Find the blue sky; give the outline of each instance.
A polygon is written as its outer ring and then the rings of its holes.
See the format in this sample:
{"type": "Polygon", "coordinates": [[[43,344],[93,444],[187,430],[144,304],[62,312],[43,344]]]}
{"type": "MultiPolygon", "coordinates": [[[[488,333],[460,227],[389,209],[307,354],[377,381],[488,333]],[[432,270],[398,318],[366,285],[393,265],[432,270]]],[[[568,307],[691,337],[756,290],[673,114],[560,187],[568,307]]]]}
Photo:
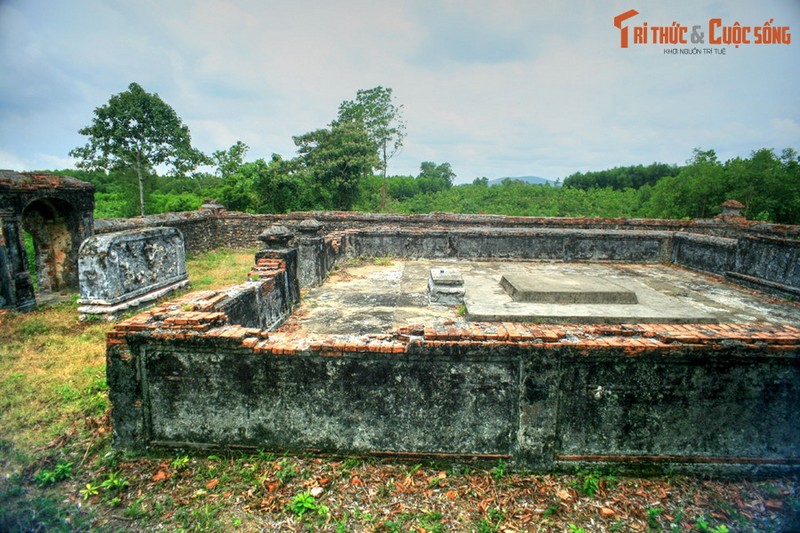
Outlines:
{"type": "Polygon", "coordinates": [[[460,183],[479,177],[537,175],[556,180],[572,173],[654,161],[683,164],[695,148],[714,149],[723,160],[763,148],[800,148],[800,0],[555,1],[249,0],[212,1],[196,0],[0,0],[0,168],[25,170],[73,167],[67,152],[86,141],[77,131],[91,122],[93,110],[134,82],[162,97],[189,126],[195,146],[208,153],[242,140],[251,147],[247,159],[296,155],[292,137],[327,125],[336,115],[340,102],[354,98],[358,89],[390,86],[408,124],[405,148],[389,162],[390,174],[417,174],[421,161],[450,162],[460,183]],[[716,45],[713,54],[664,54],[666,47],[691,49],[693,45],[633,45],[623,50],[612,18],[633,8],[639,12],[627,25],[706,25],[717,16],[727,25],[759,26],[772,19],[774,26],[789,26],[793,42],[787,45],[716,45]]]}

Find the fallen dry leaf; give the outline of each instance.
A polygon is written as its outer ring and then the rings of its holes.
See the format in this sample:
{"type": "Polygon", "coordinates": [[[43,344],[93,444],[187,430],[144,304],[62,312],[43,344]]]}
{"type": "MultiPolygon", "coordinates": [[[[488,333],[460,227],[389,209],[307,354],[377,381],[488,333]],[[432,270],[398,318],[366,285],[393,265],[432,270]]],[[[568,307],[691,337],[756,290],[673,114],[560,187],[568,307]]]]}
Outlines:
{"type": "Polygon", "coordinates": [[[219,479],[215,478],[214,478],[205,485],[208,490],[213,490],[219,483],[219,479]]]}
{"type": "Polygon", "coordinates": [[[155,481],[160,481],[165,480],[169,478],[169,476],[165,471],[161,470],[160,470],[153,476],[152,480],[155,481]]]}
{"type": "Polygon", "coordinates": [[[607,518],[610,518],[615,516],[615,511],[610,508],[606,507],[601,507],[599,510],[600,515],[607,518]]]}
{"type": "Polygon", "coordinates": [[[779,500],[766,500],[765,502],[765,506],[767,509],[774,510],[781,510],[783,506],[782,502],[779,500]]]}

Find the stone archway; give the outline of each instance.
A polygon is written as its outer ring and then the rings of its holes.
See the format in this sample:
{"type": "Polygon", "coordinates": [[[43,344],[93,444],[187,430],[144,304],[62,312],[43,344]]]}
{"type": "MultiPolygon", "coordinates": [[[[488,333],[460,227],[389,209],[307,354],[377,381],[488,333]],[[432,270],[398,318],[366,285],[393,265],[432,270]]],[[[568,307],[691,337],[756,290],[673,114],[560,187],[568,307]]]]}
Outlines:
{"type": "Polygon", "coordinates": [[[36,306],[36,296],[28,265],[24,239],[25,230],[33,236],[36,271],[40,293],[48,293],[78,289],[77,257],[81,242],[93,234],[94,188],[92,184],[68,177],[0,170],[0,308],[26,310],[36,306]]]}
{"type": "Polygon", "coordinates": [[[73,205],[56,198],[46,198],[33,201],[24,210],[22,216],[22,226],[33,238],[38,291],[53,292],[77,288],[77,257],[73,252],[72,233],[69,229],[75,218],[73,205]]]}

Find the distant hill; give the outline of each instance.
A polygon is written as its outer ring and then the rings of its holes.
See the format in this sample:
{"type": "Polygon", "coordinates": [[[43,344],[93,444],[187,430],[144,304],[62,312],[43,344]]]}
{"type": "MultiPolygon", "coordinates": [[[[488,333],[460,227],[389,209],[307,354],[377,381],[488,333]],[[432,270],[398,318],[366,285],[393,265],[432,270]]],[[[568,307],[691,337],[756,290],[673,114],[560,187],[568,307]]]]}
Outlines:
{"type": "Polygon", "coordinates": [[[498,185],[502,183],[506,179],[525,182],[531,184],[539,185],[543,185],[548,184],[552,186],[556,186],[555,181],[544,178],[537,176],[521,176],[517,177],[504,177],[491,180],[488,181],[488,185],[498,185]]]}

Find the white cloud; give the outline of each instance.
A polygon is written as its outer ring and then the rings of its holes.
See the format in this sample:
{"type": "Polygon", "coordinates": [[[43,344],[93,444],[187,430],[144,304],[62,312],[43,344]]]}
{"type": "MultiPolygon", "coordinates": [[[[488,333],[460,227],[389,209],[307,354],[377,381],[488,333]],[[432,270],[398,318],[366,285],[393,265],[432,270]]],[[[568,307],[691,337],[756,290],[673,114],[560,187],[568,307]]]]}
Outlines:
{"type": "MultiPolygon", "coordinates": [[[[243,0],[234,1],[78,0],[54,3],[44,0],[4,0],[0,5],[0,71],[10,74],[0,78],[0,161],[26,168],[65,164],[68,151],[85,141],[76,131],[90,122],[93,109],[135,81],[170,104],[189,126],[196,145],[209,153],[242,140],[251,146],[250,158],[295,154],[291,137],[326,125],[335,117],[340,101],[353,98],[359,88],[391,86],[409,124],[405,150],[390,162],[390,172],[417,174],[421,161],[450,162],[463,182],[478,176],[537,174],[553,178],[620,165],[653,162],[684,163],[694,147],[715,148],[719,154],[747,155],[753,148],[799,146],[800,100],[797,46],[729,48],[725,56],[676,57],[663,54],[661,46],[619,49],[618,32],[610,20],[630,6],[621,2],[500,0],[383,1],[243,0]]],[[[701,22],[715,15],[756,25],[771,17],[800,33],[800,5],[795,0],[679,2],[638,5],[641,20],[701,22]]]]}
{"type": "Polygon", "coordinates": [[[14,154],[0,148],[0,169],[15,170],[21,171],[22,170],[32,170],[32,168],[26,161],[14,154]]]}

